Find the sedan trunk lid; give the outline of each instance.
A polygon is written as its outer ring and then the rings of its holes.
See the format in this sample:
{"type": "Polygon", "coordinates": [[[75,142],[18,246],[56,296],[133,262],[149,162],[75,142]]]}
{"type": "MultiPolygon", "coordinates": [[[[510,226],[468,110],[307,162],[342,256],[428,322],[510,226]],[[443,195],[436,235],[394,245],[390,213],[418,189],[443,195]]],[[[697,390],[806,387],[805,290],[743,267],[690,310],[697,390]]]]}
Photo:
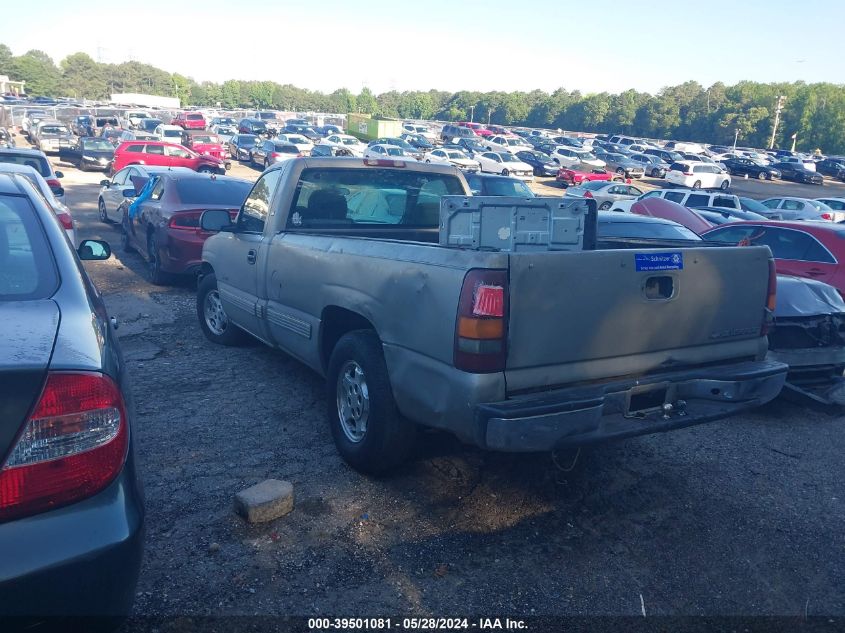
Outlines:
{"type": "Polygon", "coordinates": [[[0,465],[4,461],[15,439],[41,392],[53,351],[60,320],[59,308],[54,301],[47,299],[35,301],[0,302],[0,323],[4,323],[4,333],[0,340],[0,465]]]}

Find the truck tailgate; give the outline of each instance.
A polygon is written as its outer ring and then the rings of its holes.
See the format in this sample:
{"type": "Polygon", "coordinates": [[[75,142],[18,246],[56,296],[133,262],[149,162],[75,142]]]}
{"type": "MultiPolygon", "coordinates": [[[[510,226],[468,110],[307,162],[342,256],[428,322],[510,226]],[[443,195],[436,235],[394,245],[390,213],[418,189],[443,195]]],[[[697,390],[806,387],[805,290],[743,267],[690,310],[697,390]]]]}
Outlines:
{"type": "Polygon", "coordinates": [[[509,392],[619,376],[743,357],[755,357],[765,353],[765,340],[759,335],[767,297],[770,251],[766,248],[732,247],[643,250],[612,250],[573,252],[512,253],[509,257],[510,281],[510,303],[506,376],[509,392]]]}

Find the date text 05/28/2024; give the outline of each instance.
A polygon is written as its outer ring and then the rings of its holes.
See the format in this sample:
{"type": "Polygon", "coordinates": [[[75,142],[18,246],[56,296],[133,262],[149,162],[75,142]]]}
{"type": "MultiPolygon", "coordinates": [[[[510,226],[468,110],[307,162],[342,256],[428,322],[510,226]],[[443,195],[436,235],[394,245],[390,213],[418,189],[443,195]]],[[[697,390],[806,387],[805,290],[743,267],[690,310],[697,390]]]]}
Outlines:
{"type": "Polygon", "coordinates": [[[321,631],[326,630],[411,630],[434,631],[457,630],[528,630],[525,620],[505,618],[478,618],[474,619],[464,618],[309,618],[308,623],[309,630],[321,631]]]}

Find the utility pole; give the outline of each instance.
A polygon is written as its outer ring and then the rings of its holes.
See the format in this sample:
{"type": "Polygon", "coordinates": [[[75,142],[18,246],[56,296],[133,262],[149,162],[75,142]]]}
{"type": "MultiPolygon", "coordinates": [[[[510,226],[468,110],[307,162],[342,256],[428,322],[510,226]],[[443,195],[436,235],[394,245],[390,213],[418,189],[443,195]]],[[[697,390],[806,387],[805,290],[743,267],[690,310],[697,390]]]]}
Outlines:
{"type": "Polygon", "coordinates": [[[779,118],[783,107],[783,103],[786,98],[784,95],[779,95],[777,101],[775,114],[775,118],[771,140],[769,145],[769,149],[773,149],[774,147],[777,130],[779,122],[779,118]]]}
{"type": "Polygon", "coordinates": [[[739,131],[740,131],[739,128],[736,128],[735,131],[735,137],[733,145],[733,149],[735,152],[736,148],[738,139],[739,131]]]}
{"type": "Polygon", "coordinates": [[[473,122],[474,112],[475,106],[473,105],[474,106],[470,106],[471,111],[470,122],[473,122]]]}
{"type": "Polygon", "coordinates": [[[496,110],[494,109],[490,109],[488,112],[488,117],[487,126],[489,127],[491,120],[492,113],[496,110]]]}

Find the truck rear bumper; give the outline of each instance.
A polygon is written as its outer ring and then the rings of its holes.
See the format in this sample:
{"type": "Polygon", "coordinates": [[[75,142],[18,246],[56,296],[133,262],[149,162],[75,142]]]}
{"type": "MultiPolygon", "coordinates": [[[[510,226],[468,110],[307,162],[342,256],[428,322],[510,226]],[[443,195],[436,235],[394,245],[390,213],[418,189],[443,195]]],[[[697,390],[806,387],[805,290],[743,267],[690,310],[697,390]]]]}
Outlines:
{"type": "Polygon", "coordinates": [[[750,361],[746,362],[676,371],[586,386],[516,396],[505,401],[477,405],[475,411],[478,439],[483,448],[513,452],[546,451],[564,447],[587,445],[611,440],[672,430],[716,420],[764,404],[777,396],[785,382],[788,366],[774,361],[750,361]]]}

